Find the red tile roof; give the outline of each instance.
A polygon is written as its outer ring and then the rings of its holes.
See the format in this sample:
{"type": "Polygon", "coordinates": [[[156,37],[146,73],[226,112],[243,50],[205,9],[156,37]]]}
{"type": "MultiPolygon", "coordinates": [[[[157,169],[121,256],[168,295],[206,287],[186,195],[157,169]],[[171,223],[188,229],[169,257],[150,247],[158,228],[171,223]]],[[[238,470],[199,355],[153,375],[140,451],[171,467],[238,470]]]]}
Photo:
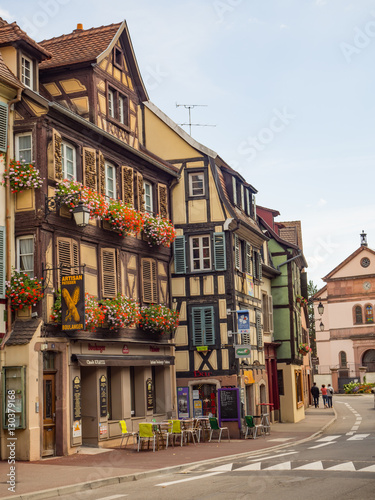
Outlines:
{"type": "Polygon", "coordinates": [[[96,28],[91,28],[87,30],[76,29],[72,33],[39,42],[42,47],[52,53],[52,58],[39,64],[41,69],[58,67],[68,65],[93,61],[107,48],[113,39],[122,23],[107,25],[96,28]]]}
{"type": "Polygon", "coordinates": [[[7,66],[4,62],[2,56],[1,51],[0,53],[0,80],[5,81],[8,85],[9,83],[12,87],[19,88],[24,88],[23,84],[18,79],[7,66]]]}
{"type": "Polygon", "coordinates": [[[51,54],[46,49],[42,47],[32,39],[18,26],[16,22],[9,23],[0,17],[0,46],[9,45],[15,42],[23,42],[31,46],[35,50],[39,52],[41,59],[45,59],[51,57],[51,54]]]}

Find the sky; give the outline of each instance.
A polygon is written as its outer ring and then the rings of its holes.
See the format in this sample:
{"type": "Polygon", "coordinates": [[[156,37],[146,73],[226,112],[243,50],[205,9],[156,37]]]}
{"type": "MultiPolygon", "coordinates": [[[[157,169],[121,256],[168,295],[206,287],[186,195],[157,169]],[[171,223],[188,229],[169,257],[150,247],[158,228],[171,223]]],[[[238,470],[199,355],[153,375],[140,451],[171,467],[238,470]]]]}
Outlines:
{"type": "Polygon", "coordinates": [[[6,2],[0,0],[0,15],[8,21],[16,21],[34,40],[39,41],[71,32],[79,22],[86,28],[127,21],[138,64],[151,101],[179,125],[188,123],[188,109],[180,105],[191,105],[192,126],[191,131],[193,138],[216,152],[258,190],[257,204],[280,211],[277,221],[302,220],[303,252],[308,262],[308,276],[319,288],[325,284],[320,280],[360,246],[360,232],[367,232],[369,248],[375,248],[374,162],[375,46],[375,0],[105,0],[18,0],[6,2]]]}

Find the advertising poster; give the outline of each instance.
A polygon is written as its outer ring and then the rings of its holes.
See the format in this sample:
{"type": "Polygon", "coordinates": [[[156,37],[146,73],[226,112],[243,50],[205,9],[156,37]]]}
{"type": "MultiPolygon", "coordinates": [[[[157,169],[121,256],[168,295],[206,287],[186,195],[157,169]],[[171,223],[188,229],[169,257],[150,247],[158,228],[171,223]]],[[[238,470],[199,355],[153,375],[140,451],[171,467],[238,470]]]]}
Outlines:
{"type": "Polygon", "coordinates": [[[237,331],[239,333],[246,334],[250,334],[250,321],[249,310],[241,310],[237,311],[237,322],[238,320],[237,331]]]}
{"type": "Polygon", "coordinates": [[[203,416],[203,411],[202,400],[194,400],[193,405],[194,403],[194,417],[199,417],[203,416]]]}
{"type": "Polygon", "coordinates": [[[246,274],[247,292],[249,296],[254,297],[254,284],[252,275],[246,274]]]}
{"type": "Polygon", "coordinates": [[[179,419],[183,418],[187,418],[190,416],[189,407],[189,388],[187,387],[178,387],[177,390],[178,415],[179,419]]]}
{"type": "Polygon", "coordinates": [[[73,438],[76,438],[81,437],[82,434],[81,429],[81,421],[79,420],[77,420],[73,422],[73,438]]]}
{"type": "Polygon", "coordinates": [[[62,329],[66,331],[83,330],[85,329],[85,301],[84,278],[82,273],[77,275],[61,276],[61,307],[62,329]]]}

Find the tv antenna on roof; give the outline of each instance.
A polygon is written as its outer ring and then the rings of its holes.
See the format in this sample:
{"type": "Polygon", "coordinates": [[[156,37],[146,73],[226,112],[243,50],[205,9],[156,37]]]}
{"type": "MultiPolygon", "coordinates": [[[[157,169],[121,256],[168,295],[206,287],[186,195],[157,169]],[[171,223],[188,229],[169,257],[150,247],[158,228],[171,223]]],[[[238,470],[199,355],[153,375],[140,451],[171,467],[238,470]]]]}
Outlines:
{"type": "Polygon", "coordinates": [[[189,117],[189,123],[183,123],[178,125],[183,126],[189,126],[189,135],[191,135],[191,127],[194,126],[212,127],[216,127],[216,125],[204,124],[192,124],[191,121],[191,110],[196,107],[206,107],[209,105],[200,105],[194,104],[196,105],[184,104],[177,104],[176,102],[176,107],[180,107],[182,106],[186,108],[184,109],[188,109],[189,117]]]}

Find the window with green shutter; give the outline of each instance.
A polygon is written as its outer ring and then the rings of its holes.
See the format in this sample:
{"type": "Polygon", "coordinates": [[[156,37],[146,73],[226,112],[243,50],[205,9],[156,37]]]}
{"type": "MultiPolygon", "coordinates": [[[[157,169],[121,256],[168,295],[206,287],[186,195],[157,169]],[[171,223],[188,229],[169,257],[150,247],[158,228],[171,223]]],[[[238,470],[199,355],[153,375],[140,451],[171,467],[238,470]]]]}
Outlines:
{"type": "Polygon", "coordinates": [[[186,271],[186,264],[185,241],[185,237],[183,236],[178,236],[175,238],[174,245],[174,257],[175,273],[180,274],[184,274],[186,271]]]}
{"type": "Polygon", "coordinates": [[[192,307],[192,319],[193,341],[193,346],[206,345],[214,345],[215,343],[214,315],[214,310],[213,306],[208,306],[204,307],[192,307]]]}
{"type": "Polygon", "coordinates": [[[214,238],[214,263],[216,271],[222,271],[226,270],[226,259],[225,236],[225,232],[219,233],[214,233],[213,240],[214,238]]]}
{"type": "Polygon", "coordinates": [[[8,116],[8,112],[7,105],[4,103],[0,102],[0,151],[5,152],[7,151],[7,136],[8,116]]]}
{"type": "Polygon", "coordinates": [[[6,277],[5,268],[5,228],[4,226],[0,226],[0,298],[3,299],[5,298],[5,281],[6,277]]]}

